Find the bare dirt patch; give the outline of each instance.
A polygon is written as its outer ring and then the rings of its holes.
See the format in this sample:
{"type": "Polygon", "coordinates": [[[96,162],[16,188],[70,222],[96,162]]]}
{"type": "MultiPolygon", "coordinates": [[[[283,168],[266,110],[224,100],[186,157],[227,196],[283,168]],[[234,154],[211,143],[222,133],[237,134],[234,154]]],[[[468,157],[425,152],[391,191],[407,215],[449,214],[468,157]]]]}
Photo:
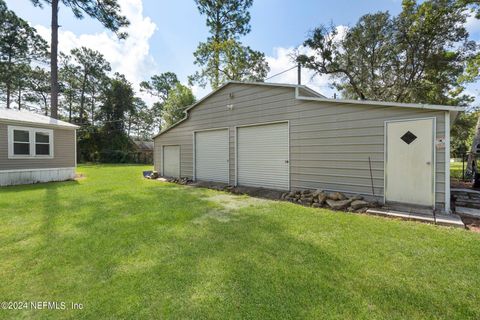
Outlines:
{"type": "Polygon", "coordinates": [[[249,197],[247,196],[241,196],[229,194],[220,194],[212,196],[202,198],[202,199],[213,203],[217,208],[211,210],[207,213],[197,218],[192,222],[197,223],[202,223],[209,219],[214,219],[220,222],[228,222],[233,220],[237,218],[239,214],[239,210],[243,208],[260,206],[266,204],[268,200],[249,197]]]}

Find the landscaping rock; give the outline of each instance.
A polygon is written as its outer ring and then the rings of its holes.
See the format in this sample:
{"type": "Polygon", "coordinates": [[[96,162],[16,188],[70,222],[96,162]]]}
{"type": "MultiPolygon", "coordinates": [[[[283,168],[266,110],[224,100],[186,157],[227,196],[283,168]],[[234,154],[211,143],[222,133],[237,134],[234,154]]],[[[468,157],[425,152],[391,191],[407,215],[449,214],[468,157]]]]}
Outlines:
{"type": "Polygon", "coordinates": [[[355,210],[356,210],[370,206],[369,205],[369,203],[365,201],[361,200],[356,200],[351,203],[351,207],[355,210]]]}
{"type": "Polygon", "coordinates": [[[312,204],[312,207],[319,208],[323,207],[321,206],[323,205],[317,202],[316,202],[312,204]]]}
{"type": "Polygon", "coordinates": [[[319,189],[318,189],[313,192],[313,196],[314,198],[317,197],[322,193],[323,193],[323,191],[319,189]]]}
{"type": "Polygon", "coordinates": [[[353,201],[359,200],[363,200],[364,199],[363,196],[357,195],[354,196],[349,199],[353,201]]]}
{"type": "Polygon", "coordinates": [[[336,201],[331,199],[327,199],[326,202],[329,207],[334,210],[343,210],[347,208],[350,205],[351,201],[349,200],[338,200],[336,201]]]}
{"type": "Polygon", "coordinates": [[[345,195],[341,194],[343,193],[337,192],[333,192],[335,193],[329,193],[327,197],[328,197],[328,199],[336,201],[343,200],[347,199],[346,198],[345,195]]]}
{"type": "Polygon", "coordinates": [[[323,205],[327,199],[327,194],[323,192],[322,191],[319,195],[318,193],[318,203],[322,204],[323,205]]]}

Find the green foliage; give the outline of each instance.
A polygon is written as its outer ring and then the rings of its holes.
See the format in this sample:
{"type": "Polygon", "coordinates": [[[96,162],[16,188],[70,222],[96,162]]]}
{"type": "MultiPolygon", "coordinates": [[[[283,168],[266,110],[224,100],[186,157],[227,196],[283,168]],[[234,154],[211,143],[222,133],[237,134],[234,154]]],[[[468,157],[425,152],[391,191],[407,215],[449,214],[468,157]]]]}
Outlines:
{"type": "Polygon", "coordinates": [[[230,39],[219,43],[213,42],[201,43],[194,54],[196,64],[206,66],[202,70],[197,72],[189,78],[191,83],[197,83],[205,88],[208,80],[218,79],[218,83],[215,87],[215,82],[209,82],[213,89],[230,80],[245,81],[263,81],[266,77],[269,71],[269,67],[264,54],[258,51],[253,50],[247,46],[243,46],[238,40],[230,39]],[[216,69],[217,63],[216,52],[218,52],[218,63],[219,69],[216,69]]]}
{"type": "MultiPolygon", "coordinates": [[[[90,17],[99,21],[106,28],[116,33],[118,37],[122,39],[126,38],[128,34],[120,30],[125,27],[126,27],[130,24],[127,18],[120,14],[120,7],[117,0],[57,0],[65,6],[70,8],[75,16],[80,19],[84,18],[85,14],[90,17]]],[[[30,0],[34,5],[43,8],[44,4],[51,5],[52,0],[30,0]]]]}
{"type": "Polygon", "coordinates": [[[106,80],[100,96],[100,108],[98,112],[98,122],[96,126],[89,123],[84,123],[78,134],[79,145],[78,152],[80,156],[80,161],[122,162],[128,161],[128,154],[132,149],[132,145],[127,132],[128,128],[127,125],[130,115],[135,112],[135,102],[134,92],[131,84],[121,75],[116,73],[113,78],[106,80]]]}
{"type": "Polygon", "coordinates": [[[108,79],[107,74],[111,69],[110,63],[106,61],[103,55],[99,52],[85,47],[72,49],[71,53],[77,64],[80,68],[80,104],[79,109],[81,124],[85,123],[87,118],[86,115],[86,105],[87,93],[90,93],[90,98],[92,102],[91,107],[91,123],[94,123],[96,105],[95,104],[96,94],[98,94],[104,86],[104,84],[108,79]]]}
{"type": "Polygon", "coordinates": [[[331,75],[337,87],[345,97],[356,99],[457,105],[471,102],[471,97],[462,94],[463,88],[461,81],[466,62],[478,52],[475,43],[469,40],[464,26],[468,12],[454,0],[429,0],[418,4],[413,0],[404,0],[402,12],[397,16],[393,17],[387,12],[368,14],[360,18],[356,25],[347,31],[344,37],[340,37],[335,27],[328,28],[323,26],[316,28],[303,45],[312,50],[314,54],[301,54],[296,58],[304,66],[320,74],[331,75]]]}
{"type": "Polygon", "coordinates": [[[202,68],[189,78],[190,83],[197,83],[204,88],[208,82],[213,89],[218,88],[221,84],[229,80],[258,81],[263,81],[269,69],[263,53],[253,50],[247,46],[243,46],[239,40],[240,36],[247,35],[250,31],[250,14],[248,10],[251,6],[254,0],[196,0],[196,2],[199,12],[206,17],[206,24],[209,29],[210,35],[206,42],[201,42],[194,53],[195,60],[194,63],[202,68]]]}
{"type": "Polygon", "coordinates": [[[191,105],[195,102],[195,98],[190,88],[187,87],[179,83],[177,83],[170,93],[168,98],[165,102],[165,104],[163,108],[162,117],[167,127],[170,126],[185,117],[185,113],[184,112],[187,107],[191,105]]]}
{"type": "Polygon", "coordinates": [[[15,87],[22,86],[25,84],[18,81],[28,74],[25,68],[33,61],[39,63],[45,60],[48,54],[47,44],[34,28],[29,26],[28,22],[20,18],[12,11],[8,9],[4,1],[0,0],[0,92],[6,96],[6,106],[10,108],[10,98],[15,87]]]}
{"type": "Polygon", "coordinates": [[[250,14],[248,10],[253,5],[253,0],[194,0],[201,15],[206,15],[206,23],[212,38],[218,42],[229,39],[237,39],[241,35],[245,35],[249,33],[251,29],[249,24],[250,20],[250,14]]]}
{"type": "Polygon", "coordinates": [[[473,82],[477,81],[480,77],[480,53],[476,54],[478,55],[473,56],[467,60],[466,65],[465,72],[463,76],[460,79],[461,82],[473,82]]]}
{"type": "Polygon", "coordinates": [[[151,140],[151,134],[153,131],[155,123],[155,119],[152,115],[152,110],[150,110],[144,101],[137,97],[134,97],[134,109],[129,112],[128,119],[128,127],[127,132],[128,136],[133,136],[141,140],[151,140]]]}
{"type": "Polygon", "coordinates": [[[38,104],[39,102],[42,106],[43,111],[45,115],[48,115],[49,109],[49,105],[50,83],[49,79],[50,77],[49,72],[42,68],[38,66],[29,70],[27,87],[28,86],[29,90],[26,94],[25,101],[32,102],[38,104]]]}
{"type": "Polygon", "coordinates": [[[75,181],[48,183],[0,188],[0,206],[3,220],[0,224],[1,275],[0,296],[22,300],[55,299],[83,303],[83,310],[0,310],[0,318],[6,319],[257,319],[480,319],[480,271],[480,234],[469,231],[398,220],[303,207],[289,203],[233,195],[209,189],[188,187],[142,178],[142,170],[151,170],[152,166],[112,165],[80,165],[78,171],[86,177],[75,181]]]}
{"type": "Polygon", "coordinates": [[[166,100],[170,91],[179,81],[176,74],[172,72],[167,72],[156,75],[151,77],[150,81],[141,81],[140,86],[141,90],[146,92],[153,96],[157,97],[162,103],[166,100]]]}
{"type": "Polygon", "coordinates": [[[151,111],[152,121],[156,122],[158,127],[159,132],[162,128],[162,116],[164,105],[169,96],[170,92],[174,89],[176,85],[179,81],[176,74],[172,72],[166,72],[151,77],[150,81],[142,81],[140,84],[140,90],[148,93],[158,99],[153,105],[151,111]]]}
{"type": "Polygon", "coordinates": [[[63,98],[61,101],[61,105],[68,113],[68,121],[72,122],[74,114],[76,113],[77,101],[79,101],[81,96],[80,91],[82,87],[81,74],[81,67],[77,65],[72,62],[73,59],[72,56],[60,53],[60,63],[59,78],[60,92],[63,98]]]}
{"type": "MultiPolygon", "coordinates": [[[[119,38],[123,39],[127,37],[127,33],[121,30],[124,27],[128,26],[129,22],[126,17],[120,14],[120,7],[117,0],[30,0],[34,5],[42,8],[45,3],[51,7],[52,16],[51,19],[51,50],[50,61],[51,83],[51,116],[58,119],[58,97],[59,93],[58,72],[58,20],[59,4],[69,7],[77,18],[82,19],[85,14],[97,20],[101,23],[108,29],[116,33],[119,38]]],[[[83,113],[79,119],[83,124],[83,113]]],[[[92,111],[92,123],[94,117],[92,111]]],[[[83,102],[81,107],[83,110],[83,102]]]]}
{"type": "Polygon", "coordinates": [[[457,157],[461,157],[462,154],[467,154],[470,150],[473,140],[475,133],[475,128],[480,112],[478,111],[470,111],[472,112],[460,113],[452,126],[451,131],[451,153],[457,157]]]}

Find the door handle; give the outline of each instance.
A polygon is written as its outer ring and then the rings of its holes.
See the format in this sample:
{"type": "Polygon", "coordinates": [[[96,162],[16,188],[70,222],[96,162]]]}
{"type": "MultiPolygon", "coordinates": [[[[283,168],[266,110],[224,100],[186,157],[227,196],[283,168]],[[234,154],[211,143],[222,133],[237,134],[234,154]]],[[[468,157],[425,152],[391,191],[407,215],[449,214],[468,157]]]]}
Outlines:
{"type": "Polygon", "coordinates": [[[432,163],[429,161],[427,161],[426,164],[429,165],[432,163]]]}
{"type": "Polygon", "coordinates": [[[289,162],[289,160],[285,160],[285,163],[288,164],[289,162]]]}

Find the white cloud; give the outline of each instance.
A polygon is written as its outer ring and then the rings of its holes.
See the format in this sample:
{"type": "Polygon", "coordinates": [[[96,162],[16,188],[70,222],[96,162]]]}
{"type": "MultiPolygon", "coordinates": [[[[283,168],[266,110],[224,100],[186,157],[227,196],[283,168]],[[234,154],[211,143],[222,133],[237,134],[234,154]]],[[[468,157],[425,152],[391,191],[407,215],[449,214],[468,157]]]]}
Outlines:
{"type": "Polygon", "coordinates": [[[476,18],[474,13],[471,13],[467,19],[465,26],[470,35],[480,34],[480,19],[478,19],[476,18]]]}
{"type": "MultiPolygon", "coordinates": [[[[143,11],[143,5],[141,0],[119,0],[122,13],[129,19],[130,24],[125,30],[129,35],[127,39],[123,40],[118,39],[116,35],[106,30],[99,33],[77,35],[70,31],[59,29],[59,51],[69,53],[71,49],[83,46],[96,50],[102,53],[111,64],[113,72],[118,72],[125,75],[128,80],[132,83],[141,97],[149,104],[155,100],[149,96],[139,92],[139,84],[142,80],[147,79],[156,72],[156,67],[155,61],[149,52],[149,41],[157,28],[155,23],[148,17],[144,16],[143,11]]],[[[41,36],[48,40],[50,39],[50,28],[42,25],[35,26],[41,36]]]]}

